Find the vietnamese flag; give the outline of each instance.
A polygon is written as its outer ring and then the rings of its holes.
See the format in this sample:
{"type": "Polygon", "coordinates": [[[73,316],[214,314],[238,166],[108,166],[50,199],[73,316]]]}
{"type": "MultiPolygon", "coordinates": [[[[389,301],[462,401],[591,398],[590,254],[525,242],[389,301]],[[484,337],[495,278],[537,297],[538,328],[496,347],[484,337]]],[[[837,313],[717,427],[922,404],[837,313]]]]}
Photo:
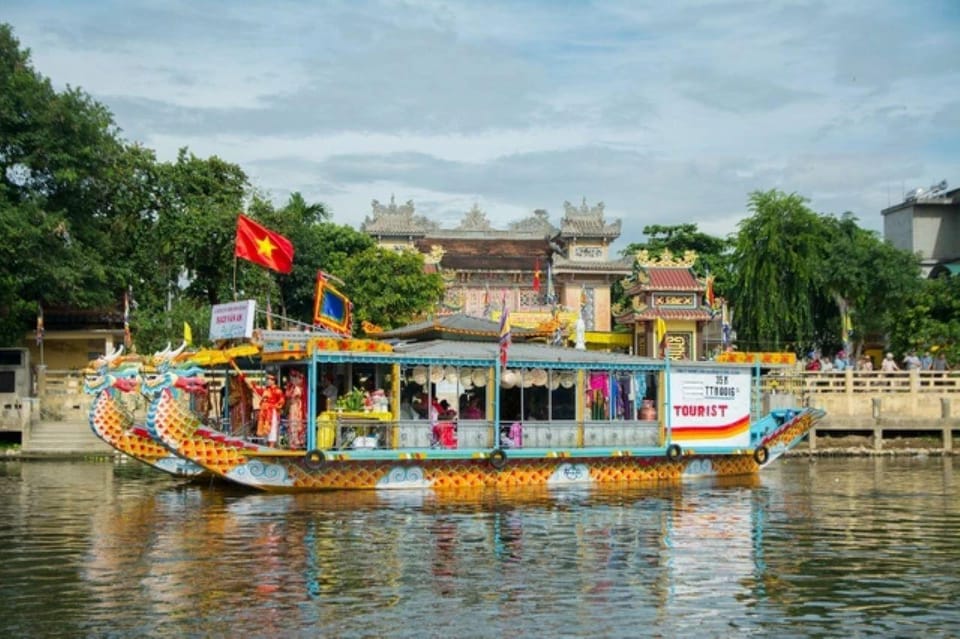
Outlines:
{"type": "Polygon", "coordinates": [[[293,245],[287,238],[262,226],[253,220],[239,213],[237,221],[235,256],[255,263],[270,269],[286,274],[291,272],[294,253],[293,245]]]}

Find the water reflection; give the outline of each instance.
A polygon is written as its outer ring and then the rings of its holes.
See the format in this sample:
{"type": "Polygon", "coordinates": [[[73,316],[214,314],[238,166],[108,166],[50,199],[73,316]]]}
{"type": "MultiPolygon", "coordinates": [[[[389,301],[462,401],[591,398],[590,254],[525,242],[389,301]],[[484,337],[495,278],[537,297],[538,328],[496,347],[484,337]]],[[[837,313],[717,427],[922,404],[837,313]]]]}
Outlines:
{"type": "Polygon", "coordinates": [[[951,459],[786,460],[760,477],[679,485],[432,493],[341,492],[307,495],[252,494],[220,485],[186,483],[137,467],[104,464],[0,463],[0,628],[13,635],[288,636],[477,636],[481,635],[602,636],[761,634],[774,623],[781,635],[911,634],[920,625],[960,628],[954,602],[960,593],[956,536],[960,514],[951,459]]]}

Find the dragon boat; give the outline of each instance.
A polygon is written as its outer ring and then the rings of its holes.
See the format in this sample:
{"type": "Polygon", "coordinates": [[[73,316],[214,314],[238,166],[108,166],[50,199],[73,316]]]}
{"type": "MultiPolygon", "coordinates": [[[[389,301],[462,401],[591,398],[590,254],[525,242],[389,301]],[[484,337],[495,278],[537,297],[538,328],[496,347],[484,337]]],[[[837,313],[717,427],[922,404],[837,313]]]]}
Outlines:
{"type": "Polygon", "coordinates": [[[760,364],[675,361],[525,342],[511,344],[507,364],[502,363],[496,322],[463,316],[470,329],[452,332],[471,339],[392,339],[388,332],[371,339],[277,331],[258,331],[253,366],[285,383],[295,376],[306,381],[305,446],[300,448],[273,447],[213,430],[183,401],[178,401],[173,389],[196,392],[214,379],[239,374],[239,369],[216,368],[232,358],[212,351],[182,354],[163,371],[143,380],[150,403],[146,422],[151,435],[178,455],[231,482],[263,491],[300,492],[345,489],[426,489],[501,488],[632,481],[674,482],[692,478],[754,475],[801,441],[825,413],[818,409],[791,404],[763,411],[760,364]],[[329,388],[336,387],[336,403],[329,388]]]}
{"type": "Polygon", "coordinates": [[[144,424],[136,424],[132,408],[122,400],[122,394],[131,394],[138,388],[143,362],[138,356],[124,357],[122,345],[113,352],[91,362],[84,374],[84,392],[94,395],[89,412],[89,424],[94,434],[117,451],[158,470],[181,478],[195,478],[212,474],[200,466],[186,458],[174,454],[161,443],[150,435],[144,424]]]}

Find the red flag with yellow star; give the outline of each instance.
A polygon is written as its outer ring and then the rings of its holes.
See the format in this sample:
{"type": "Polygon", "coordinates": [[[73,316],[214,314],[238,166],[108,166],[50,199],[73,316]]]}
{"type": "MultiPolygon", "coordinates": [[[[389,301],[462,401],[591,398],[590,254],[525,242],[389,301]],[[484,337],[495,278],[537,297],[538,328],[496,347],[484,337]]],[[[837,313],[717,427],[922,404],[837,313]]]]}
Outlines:
{"type": "Polygon", "coordinates": [[[235,256],[285,274],[290,273],[292,269],[294,251],[292,243],[285,237],[264,227],[240,213],[237,220],[237,226],[235,256]]]}

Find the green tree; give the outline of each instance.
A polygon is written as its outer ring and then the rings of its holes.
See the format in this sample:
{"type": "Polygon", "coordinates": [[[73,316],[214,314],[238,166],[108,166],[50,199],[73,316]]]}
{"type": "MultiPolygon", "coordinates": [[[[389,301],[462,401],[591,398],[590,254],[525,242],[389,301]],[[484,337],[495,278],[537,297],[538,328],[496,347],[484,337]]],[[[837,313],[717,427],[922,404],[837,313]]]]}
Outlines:
{"type": "Polygon", "coordinates": [[[920,351],[933,350],[946,352],[947,360],[953,365],[960,364],[960,277],[955,276],[932,279],[918,279],[906,301],[899,307],[895,318],[892,318],[890,332],[890,347],[899,354],[912,349],[920,351]]]}
{"type": "Polygon", "coordinates": [[[428,274],[424,272],[424,260],[421,254],[409,251],[398,252],[378,247],[372,247],[348,257],[343,264],[344,291],[354,303],[356,322],[367,320],[388,330],[408,323],[417,316],[435,309],[443,295],[444,285],[441,275],[434,273],[428,274]]]}
{"type": "Polygon", "coordinates": [[[814,345],[817,333],[815,308],[823,308],[833,303],[823,293],[822,270],[818,267],[825,255],[826,228],[821,218],[807,207],[807,200],[799,195],[770,190],[751,192],[748,207],[753,214],[740,222],[733,255],[734,270],[730,294],[736,314],[735,325],[740,345],[751,350],[781,350],[788,346],[804,349],[814,345]]]}
{"type": "Polygon", "coordinates": [[[822,219],[827,228],[826,250],[819,266],[820,276],[826,294],[834,303],[834,308],[825,308],[818,322],[817,343],[838,347],[842,344],[841,331],[841,310],[848,309],[853,330],[850,339],[854,345],[854,353],[859,354],[864,340],[871,336],[881,336],[889,332],[903,318],[899,310],[908,307],[910,298],[917,289],[920,271],[916,257],[882,240],[877,233],[859,227],[855,216],[848,212],[837,218],[825,215],[822,219]]]}
{"type": "Polygon", "coordinates": [[[113,201],[117,175],[114,169],[127,155],[108,110],[75,88],[59,93],[31,65],[29,50],[22,50],[9,25],[0,25],[0,228],[4,233],[3,262],[0,266],[0,341],[18,344],[26,327],[32,323],[38,305],[90,308],[117,304],[118,277],[123,271],[122,262],[116,262],[112,243],[113,201]]]}

